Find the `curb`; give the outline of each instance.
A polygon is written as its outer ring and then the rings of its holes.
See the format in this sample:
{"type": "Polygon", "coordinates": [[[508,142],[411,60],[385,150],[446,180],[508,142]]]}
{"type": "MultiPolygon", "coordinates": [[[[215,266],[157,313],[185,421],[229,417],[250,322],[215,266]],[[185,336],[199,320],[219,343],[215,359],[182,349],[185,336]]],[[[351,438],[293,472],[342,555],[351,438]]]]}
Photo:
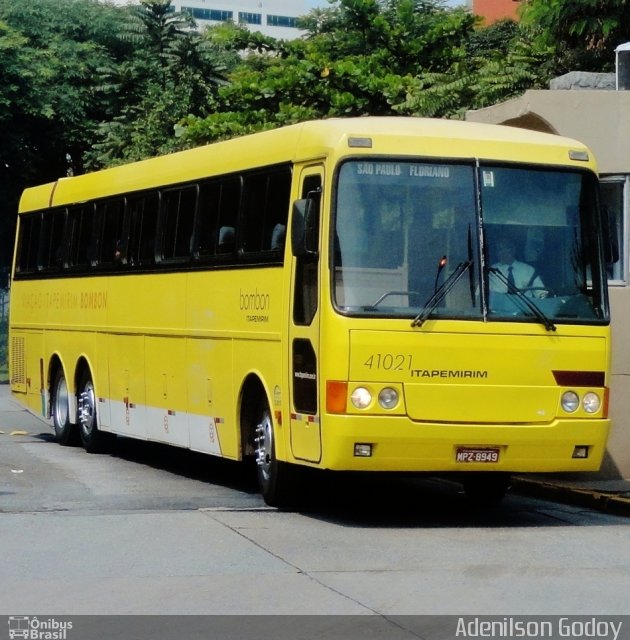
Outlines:
{"type": "Polygon", "coordinates": [[[626,497],[627,494],[620,494],[583,488],[541,480],[526,479],[521,477],[514,477],[512,481],[512,490],[521,495],[544,499],[572,505],[585,507],[613,515],[625,517],[630,517],[630,496],[626,497]]]}

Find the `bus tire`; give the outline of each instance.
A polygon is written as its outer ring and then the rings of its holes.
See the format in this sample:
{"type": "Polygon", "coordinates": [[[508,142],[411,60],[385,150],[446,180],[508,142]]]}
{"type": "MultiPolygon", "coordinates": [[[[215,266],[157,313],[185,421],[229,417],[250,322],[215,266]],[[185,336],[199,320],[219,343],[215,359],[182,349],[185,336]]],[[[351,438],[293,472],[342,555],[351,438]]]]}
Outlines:
{"type": "Polygon", "coordinates": [[[478,506],[490,506],[498,504],[503,500],[509,489],[511,479],[509,474],[505,473],[476,473],[472,472],[463,479],[464,489],[468,500],[478,506]]]}
{"type": "Polygon", "coordinates": [[[110,434],[102,432],[98,428],[98,424],[96,406],[96,399],[92,377],[87,368],[82,374],[80,380],[77,397],[77,423],[79,426],[79,432],[82,445],[88,453],[100,453],[106,450],[110,440],[110,434]]]}
{"type": "Polygon", "coordinates": [[[275,438],[273,422],[269,408],[266,401],[262,401],[256,422],[254,444],[258,482],[263,498],[268,505],[279,508],[289,508],[294,505],[296,496],[295,473],[288,463],[277,460],[275,450],[275,438]]]}
{"type": "Polygon", "coordinates": [[[59,367],[55,373],[51,397],[51,412],[56,441],[63,446],[73,446],[78,444],[77,427],[70,422],[69,395],[67,383],[62,367],[59,367]]]}

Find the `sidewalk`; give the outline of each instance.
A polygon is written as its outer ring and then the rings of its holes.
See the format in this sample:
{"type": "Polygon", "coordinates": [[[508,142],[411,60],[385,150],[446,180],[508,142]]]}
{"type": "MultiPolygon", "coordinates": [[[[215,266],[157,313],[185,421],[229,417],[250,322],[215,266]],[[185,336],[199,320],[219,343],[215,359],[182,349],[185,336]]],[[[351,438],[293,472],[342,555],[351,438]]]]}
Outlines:
{"type": "Polygon", "coordinates": [[[555,501],[597,510],[613,515],[630,517],[630,479],[606,480],[598,479],[597,474],[589,473],[582,477],[577,474],[540,474],[529,476],[514,476],[511,490],[518,494],[555,501]]]}

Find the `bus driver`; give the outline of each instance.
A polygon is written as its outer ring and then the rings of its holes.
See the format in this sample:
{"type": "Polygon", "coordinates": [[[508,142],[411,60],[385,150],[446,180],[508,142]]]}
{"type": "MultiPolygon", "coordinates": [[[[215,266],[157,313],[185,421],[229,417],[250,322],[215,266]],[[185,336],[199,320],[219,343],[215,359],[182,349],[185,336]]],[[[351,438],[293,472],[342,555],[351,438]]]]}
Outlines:
{"type": "Polygon", "coordinates": [[[503,238],[498,241],[497,249],[498,261],[492,265],[492,269],[501,273],[505,279],[499,277],[495,274],[491,274],[490,281],[490,291],[497,293],[514,293],[515,289],[525,292],[529,292],[534,297],[545,297],[547,293],[540,277],[533,266],[516,259],[515,242],[509,238],[503,238]]]}

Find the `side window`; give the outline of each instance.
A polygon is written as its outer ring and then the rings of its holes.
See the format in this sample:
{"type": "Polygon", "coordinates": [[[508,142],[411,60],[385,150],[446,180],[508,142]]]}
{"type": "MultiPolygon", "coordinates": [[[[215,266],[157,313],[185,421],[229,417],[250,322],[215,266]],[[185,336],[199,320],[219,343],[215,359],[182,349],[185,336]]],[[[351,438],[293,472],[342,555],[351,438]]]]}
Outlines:
{"type": "Polygon", "coordinates": [[[37,271],[38,265],[39,244],[42,230],[42,213],[22,215],[20,218],[17,255],[16,264],[16,273],[32,273],[37,271]]]}
{"type": "Polygon", "coordinates": [[[217,230],[217,236],[216,253],[219,255],[234,254],[236,243],[236,231],[241,193],[241,178],[230,178],[221,182],[221,189],[219,205],[219,212],[217,230]]]}
{"type": "Polygon", "coordinates": [[[243,225],[241,242],[244,253],[255,253],[260,252],[263,248],[263,233],[265,224],[264,220],[267,196],[267,187],[268,179],[266,174],[256,174],[245,176],[243,184],[243,216],[242,221],[243,225]]]}
{"type": "Polygon", "coordinates": [[[57,271],[62,269],[64,261],[64,255],[65,241],[64,233],[67,213],[65,208],[47,211],[43,214],[43,223],[41,236],[42,240],[40,247],[40,255],[39,262],[40,268],[46,271],[57,271]]]}
{"type": "Polygon", "coordinates": [[[279,253],[283,251],[285,242],[287,220],[290,201],[291,173],[290,168],[265,173],[253,174],[246,177],[244,181],[243,198],[243,218],[242,245],[244,253],[256,253],[273,251],[279,253]]]}
{"type": "Polygon", "coordinates": [[[291,170],[287,169],[270,175],[268,185],[268,195],[266,204],[264,236],[264,249],[283,253],[285,244],[288,215],[290,204],[291,177],[291,170]]]}
{"type": "Polygon", "coordinates": [[[96,214],[98,225],[97,241],[94,254],[95,262],[100,265],[112,265],[119,264],[124,261],[123,249],[125,244],[123,227],[125,203],[124,198],[120,198],[96,203],[96,214]]]}
{"type": "Polygon", "coordinates": [[[158,256],[163,260],[188,260],[191,255],[191,243],[194,219],[197,200],[198,186],[188,187],[162,191],[160,214],[160,230],[161,250],[158,256]]]}
{"type": "MultiPolygon", "coordinates": [[[[318,306],[318,264],[316,256],[301,256],[297,258],[294,288],[293,320],[296,325],[308,326],[313,322],[318,306]]],[[[318,205],[320,200],[318,193],[321,189],[321,176],[315,175],[304,178],[301,194],[301,198],[316,197],[318,205]]]]}
{"type": "Polygon", "coordinates": [[[129,230],[129,238],[127,252],[127,259],[130,265],[149,265],[155,262],[155,244],[159,203],[159,196],[157,192],[148,192],[143,194],[130,197],[127,204],[127,214],[129,230]]]}
{"type": "Polygon", "coordinates": [[[71,207],[68,211],[68,217],[67,232],[69,243],[69,248],[65,266],[71,268],[88,268],[90,265],[90,256],[89,252],[90,248],[93,244],[93,238],[95,218],[93,204],[85,204],[71,207]]]}
{"type": "Polygon", "coordinates": [[[202,260],[214,256],[217,242],[217,226],[221,196],[221,183],[218,181],[208,181],[200,185],[196,227],[195,234],[195,245],[193,255],[196,259],[202,260]]]}
{"type": "Polygon", "coordinates": [[[608,279],[612,281],[627,281],[627,274],[625,240],[623,236],[626,202],[630,202],[630,177],[625,176],[603,178],[600,185],[602,212],[604,219],[604,227],[608,234],[608,241],[610,245],[610,253],[608,267],[608,279]]]}

